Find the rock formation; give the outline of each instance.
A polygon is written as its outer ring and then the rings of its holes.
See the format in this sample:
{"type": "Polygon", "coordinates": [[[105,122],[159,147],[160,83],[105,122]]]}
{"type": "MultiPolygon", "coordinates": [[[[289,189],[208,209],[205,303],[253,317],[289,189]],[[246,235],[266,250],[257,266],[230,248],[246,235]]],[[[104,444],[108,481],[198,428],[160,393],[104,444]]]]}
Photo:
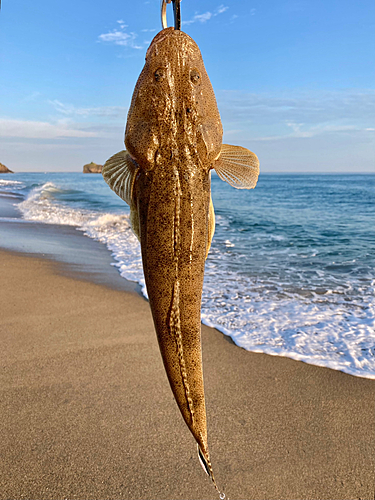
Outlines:
{"type": "Polygon", "coordinates": [[[102,171],[103,166],[95,163],[93,162],[90,163],[83,166],[83,173],[101,173],[102,171]]]}
{"type": "Polygon", "coordinates": [[[6,166],[1,163],[0,164],[0,173],[14,173],[6,167],[6,166]]]}

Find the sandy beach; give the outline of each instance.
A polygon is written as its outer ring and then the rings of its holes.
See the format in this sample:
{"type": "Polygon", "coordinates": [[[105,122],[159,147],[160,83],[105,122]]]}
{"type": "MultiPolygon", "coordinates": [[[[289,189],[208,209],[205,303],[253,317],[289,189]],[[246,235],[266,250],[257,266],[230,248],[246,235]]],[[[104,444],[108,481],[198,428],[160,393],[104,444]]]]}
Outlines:
{"type": "MultiPolygon", "coordinates": [[[[73,279],[71,266],[14,252],[0,251],[1,283],[0,357],[1,361],[0,499],[217,499],[218,495],[198,463],[195,444],[179,413],[164,373],[147,301],[135,293],[88,281],[83,275],[73,279]]],[[[251,353],[239,348],[226,336],[203,325],[202,338],[209,439],[213,465],[218,483],[230,499],[369,499],[374,499],[375,382],[284,358],[251,353]]]]}

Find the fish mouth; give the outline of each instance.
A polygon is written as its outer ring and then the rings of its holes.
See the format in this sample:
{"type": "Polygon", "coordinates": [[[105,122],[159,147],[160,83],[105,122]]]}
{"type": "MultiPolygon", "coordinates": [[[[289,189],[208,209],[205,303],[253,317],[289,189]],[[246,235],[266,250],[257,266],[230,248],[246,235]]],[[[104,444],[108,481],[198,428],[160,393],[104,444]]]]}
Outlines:
{"type": "Polygon", "coordinates": [[[199,50],[198,46],[190,36],[184,32],[180,30],[175,30],[174,27],[169,27],[164,29],[155,35],[146,53],[146,60],[150,55],[156,48],[158,44],[163,43],[167,39],[172,37],[176,37],[176,44],[178,40],[188,40],[192,42],[196,47],[199,50]]]}
{"type": "Polygon", "coordinates": [[[151,42],[151,43],[147,50],[146,55],[146,59],[149,57],[150,53],[154,50],[156,45],[161,42],[162,42],[167,38],[171,36],[174,31],[175,31],[173,27],[169,27],[169,28],[164,29],[161,31],[156,35],[155,36],[151,42]]]}

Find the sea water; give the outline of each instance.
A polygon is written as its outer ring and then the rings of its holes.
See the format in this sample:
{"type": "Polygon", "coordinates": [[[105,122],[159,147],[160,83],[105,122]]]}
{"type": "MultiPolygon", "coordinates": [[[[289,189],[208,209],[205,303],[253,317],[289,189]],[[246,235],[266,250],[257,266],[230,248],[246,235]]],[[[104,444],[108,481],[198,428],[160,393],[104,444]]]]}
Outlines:
{"type": "MultiPolygon", "coordinates": [[[[375,235],[375,175],[290,175],[262,174],[254,190],[235,190],[212,174],[212,195],[216,216],[216,230],[206,264],[202,306],[202,321],[231,337],[237,345],[251,351],[283,356],[342,371],[353,375],[375,379],[374,261],[375,235]]],[[[24,221],[72,225],[89,237],[103,242],[112,253],[115,265],[123,278],[140,283],[146,296],[139,243],[131,230],[128,206],[110,190],[100,175],[72,173],[22,174],[0,175],[0,196],[10,197],[24,221]]]]}

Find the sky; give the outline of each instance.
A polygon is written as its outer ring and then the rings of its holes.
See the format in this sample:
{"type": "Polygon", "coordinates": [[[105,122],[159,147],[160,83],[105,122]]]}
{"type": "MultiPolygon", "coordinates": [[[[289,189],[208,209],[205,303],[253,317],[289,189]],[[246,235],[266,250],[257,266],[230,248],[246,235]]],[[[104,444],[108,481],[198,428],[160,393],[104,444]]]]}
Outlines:
{"type": "MultiPolygon", "coordinates": [[[[181,0],[182,29],[198,43],[216,95],[224,129],[224,142],[247,147],[259,156],[261,172],[375,172],[375,43],[375,3],[371,0],[222,0],[181,0]]],[[[105,2],[94,0],[2,0],[0,15],[0,161],[13,171],[82,171],[82,166],[91,161],[102,164],[113,154],[123,149],[124,129],[133,89],[144,64],[145,53],[152,39],[161,28],[159,0],[109,0],[105,2]]],[[[168,25],[172,25],[172,7],[168,6],[168,25]]]]}

